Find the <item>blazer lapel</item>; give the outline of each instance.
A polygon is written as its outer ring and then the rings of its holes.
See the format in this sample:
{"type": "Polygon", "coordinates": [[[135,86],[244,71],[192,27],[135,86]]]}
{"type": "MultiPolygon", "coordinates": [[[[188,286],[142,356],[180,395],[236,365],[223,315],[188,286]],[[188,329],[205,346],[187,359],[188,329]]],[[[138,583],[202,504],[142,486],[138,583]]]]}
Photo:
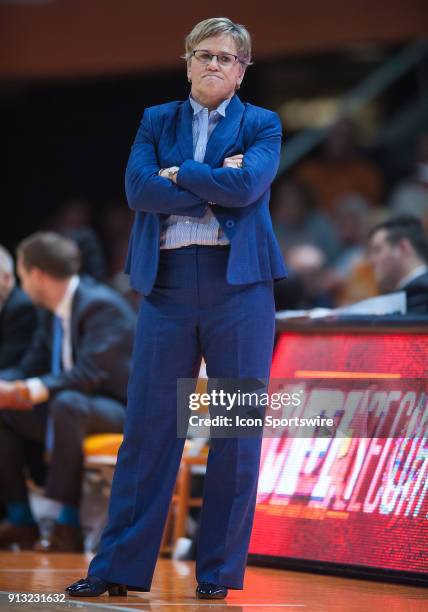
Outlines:
{"type": "Polygon", "coordinates": [[[193,110],[188,99],[181,104],[178,117],[176,132],[176,140],[184,162],[189,159],[193,159],[193,139],[192,126],[193,110]]]}
{"type": "Polygon", "coordinates": [[[80,309],[83,296],[84,288],[81,283],[85,281],[81,277],[78,285],[73,297],[70,326],[71,326],[71,335],[72,353],[74,363],[76,358],[76,352],[75,348],[79,343],[79,333],[80,313],[80,309]]]}
{"type": "Polygon", "coordinates": [[[245,108],[244,104],[240,101],[239,97],[235,94],[229,103],[226,109],[226,115],[220,121],[213,131],[208,141],[204,162],[214,167],[218,167],[222,162],[228,151],[232,149],[237,139],[241,123],[241,121],[245,108]]]}
{"type": "MultiPolygon", "coordinates": [[[[216,168],[223,161],[225,153],[233,148],[238,135],[245,106],[235,94],[226,108],[226,116],[222,118],[210,136],[207,147],[204,162],[216,168]]],[[[193,159],[193,137],[192,128],[193,110],[188,99],[181,106],[178,117],[176,132],[176,138],[179,149],[184,161],[189,159],[193,159]]]]}

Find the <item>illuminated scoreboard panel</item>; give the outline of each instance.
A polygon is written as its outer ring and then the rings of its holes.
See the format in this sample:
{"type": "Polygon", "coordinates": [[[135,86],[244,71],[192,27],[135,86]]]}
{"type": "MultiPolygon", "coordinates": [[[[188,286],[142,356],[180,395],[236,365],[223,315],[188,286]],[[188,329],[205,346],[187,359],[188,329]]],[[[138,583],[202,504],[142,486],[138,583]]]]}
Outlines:
{"type": "Polygon", "coordinates": [[[391,436],[384,430],[380,438],[340,437],[336,439],[287,437],[265,438],[263,443],[256,513],[249,553],[263,557],[287,558],[364,568],[405,571],[420,574],[428,573],[428,414],[426,406],[428,335],[397,333],[362,334],[344,333],[300,334],[287,332],[280,336],[276,346],[271,375],[272,379],[291,378],[330,381],[327,385],[345,397],[352,379],[354,389],[359,380],[376,379],[376,389],[391,399],[391,406],[405,416],[408,436],[391,436]]]}

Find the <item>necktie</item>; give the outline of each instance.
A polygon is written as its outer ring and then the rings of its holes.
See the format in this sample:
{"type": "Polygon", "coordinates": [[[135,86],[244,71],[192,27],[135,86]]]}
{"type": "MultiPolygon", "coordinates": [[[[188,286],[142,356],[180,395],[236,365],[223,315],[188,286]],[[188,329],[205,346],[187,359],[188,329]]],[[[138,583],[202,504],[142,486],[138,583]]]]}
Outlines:
{"type": "MultiPolygon", "coordinates": [[[[61,318],[54,314],[52,321],[52,335],[51,358],[51,373],[58,376],[62,369],[62,348],[63,330],[61,318]]],[[[45,438],[45,447],[46,451],[51,452],[53,447],[54,439],[53,423],[50,415],[48,415],[47,426],[45,438]]]]}

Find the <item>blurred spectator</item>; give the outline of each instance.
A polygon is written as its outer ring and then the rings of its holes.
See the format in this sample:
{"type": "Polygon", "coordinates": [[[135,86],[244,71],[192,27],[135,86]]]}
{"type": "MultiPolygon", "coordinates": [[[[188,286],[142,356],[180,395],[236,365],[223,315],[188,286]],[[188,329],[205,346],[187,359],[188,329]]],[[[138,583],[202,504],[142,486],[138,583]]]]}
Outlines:
{"type": "Polygon", "coordinates": [[[53,231],[63,232],[65,230],[86,227],[90,227],[92,223],[92,212],[89,202],[81,198],[73,198],[66,201],[52,217],[46,222],[46,228],[53,231]]]}
{"type": "Polygon", "coordinates": [[[411,314],[428,314],[428,241],[421,222],[415,217],[402,215],[378,224],[371,229],[369,236],[369,256],[379,288],[382,293],[397,291],[405,291],[407,298],[407,312],[411,314]]]}
{"type": "Polygon", "coordinates": [[[332,267],[336,276],[337,285],[334,292],[335,305],[340,306],[351,304],[378,295],[379,291],[372,268],[367,258],[366,241],[369,227],[389,217],[391,212],[385,207],[371,208],[365,200],[359,194],[350,194],[337,202],[335,218],[339,236],[342,240],[343,250],[337,259],[333,262],[332,267]]]}
{"type": "Polygon", "coordinates": [[[129,237],[132,225],[134,213],[126,205],[121,206],[111,206],[103,213],[101,232],[103,240],[108,250],[109,257],[108,266],[109,271],[108,274],[110,279],[123,272],[128,247],[129,237]]]}
{"type": "Polygon", "coordinates": [[[286,259],[288,267],[292,273],[298,278],[302,286],[302,295],[296,307],[300,309],[307,309],[317,307],[323,307],[327,308],[332,307],[331,289],[332,277],[330,270],[326,266],[326,258],[324,254],[317,246],[310,244],[304,244],[292,247],[286,251],[286,259]]]}
{"type": "Polygon", "coordinates": [[[365,256],[357,261],[350,270],[346,278],[337,279],[337,285],[334,289],[334,302],[337,307],[355,303],[368,298],[376,296],[379,293],[372,267],[365,256]]]}
{"type": "Polygon", "coordinates": [[[77,275],[80,256],[76,243],[55,233],[37,233],[24,240],[18,247],[18,273],[25,291],[35,303],[43,308],[32,344],[18,366],[0,372],[0,433],[0,501],[6,504],[7,520],[0,524],[0,548],[5,548],[16,542],[25,548],[35,542],[35,550],[44,552],[59,551],[67,552],[84,550],[79,518],[83,458],[82,443],[87,434],[107,432],[122,432],[135,319],[133,311],[124,299],[111,289],[88,278],[82,279],[77,275]],[[40,453],[45,449],[49,464],[46,474],[46,496],[63,504],[50,537],[36,542],[39,533],[29,505],[25,479],[26,458],[25,447],[27,442],[39,445],[40,453]]]}
{"type": "Polygon", "coordinates": [[[16,365],[27,349],[31,341],[37,320],[36,310],[29,299],[16,284],[13,258],[5,248],[0,245],[0,369],[11,367],[16,365]]]}
{"type": "Polygon", "coordinates": [[[358,263],[365,256],[365,241],[367,236],[369,219],[369,213],[370,207],[367,201],[363,197],[358,194],[348,194],[337,200],[335,208],[334,221],[341,244],[341,251],[339,256],[334,260],[333,265],[335,270],[341,278],[345,278],[356,263],[358,263]]]}
{"type": "MultiPolygon", "coordinates": [[[[0,369],[15,366],[27,349],[31,341],[37,320],[36,310],[27,296],[16,284],[13,258],[4,247],[0,245],[0,369]]],[[[5,514],[4,508],[0,504],[0,517],[3,518],[5,514]]]]}
{"type": "Polygon", "coordinates": [[[100,241],[95,231],[91,228],[92,220],[92,210],[89,202],[84,199],[78,198],[72,198],[64,203],[56,214],[51,217],[46,223],[45,226],[48,230],[55,231],[73,240],[78,244],[81,255],[81,264],[80,273],[83,275],[88,275],[101,282],[105,282],[107,278],[107,269],[105,255],[100,241]]]}
{"type": "Polygon", "coordinates": [[[102,235],[105,244],[109,255],[109,284],[126,298],[137,311],[142,295],[131,288],[129,275],[124,273],[124,269],[133,219],[133,212],[126,206],[110,206],[103,216],[102,235]]]}
{"type": "Polygon", "coordinates": [[[273,204],[273,218],[274,230],[283,250],[290,247],[304,243],[310,243],[319,247],[326,255],[328,259],[333,259],[339,252],[339,242],[331,221],[322,213],[317,210],[313,195],[307,186],[292,178],[284,178],[276,186],[273,204]]]}
{"type": "Polygon", "coordinates": [[[389,204],[395,213],[412,215],[419,218],[424,225],[426,230],[428,229],[428,133],[424,133],[420,138],[417,145],[416,162],[413,176],[397,185],[391,194],[389,204]]]}
{"type": "Polygon", "coordinates": [[[81,258],[80,275],[88,275],[100,282],[106,282],[107,275],[105,255],[101,243],[96,234],[91,228],[85,227],[74,228],[66,229],[60,232],[63,235],[72,239],[79,247],[81,258]]]}
{"type": "Polygon", "coordinates": [[[320,159],[304,161],[296,170],[296,177],[303,181],[312,189],[324,211],[332,213],[336,202],[340,197],[350,193],[360,193],[368,202],[378,205],[382,202],[383,190],[383,178],[375,165],[361,156],[357,149],[356,126],[350,118],[341,118],[331,129],[325,141],[320,159]]]}

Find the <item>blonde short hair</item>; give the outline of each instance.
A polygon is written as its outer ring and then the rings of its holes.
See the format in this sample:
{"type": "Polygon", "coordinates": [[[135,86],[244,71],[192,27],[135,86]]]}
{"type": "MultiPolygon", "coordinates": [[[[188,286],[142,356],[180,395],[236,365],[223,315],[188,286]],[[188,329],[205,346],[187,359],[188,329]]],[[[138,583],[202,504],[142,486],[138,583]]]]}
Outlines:
{"type": "Polygon", "coordinates": [[[191,32],[186,36],[185,43],[185,54],[182,58],[188,61],[191,59],[193,50],[203,40],[210,37],[226,34],[231,36],[235,42],[239,61],[245,65],[251,65],[251,37],[249,32],[243,25],[232,22],[230,19],[223,17],[217,17],[204,20],[195,25],[191,32]]]}

